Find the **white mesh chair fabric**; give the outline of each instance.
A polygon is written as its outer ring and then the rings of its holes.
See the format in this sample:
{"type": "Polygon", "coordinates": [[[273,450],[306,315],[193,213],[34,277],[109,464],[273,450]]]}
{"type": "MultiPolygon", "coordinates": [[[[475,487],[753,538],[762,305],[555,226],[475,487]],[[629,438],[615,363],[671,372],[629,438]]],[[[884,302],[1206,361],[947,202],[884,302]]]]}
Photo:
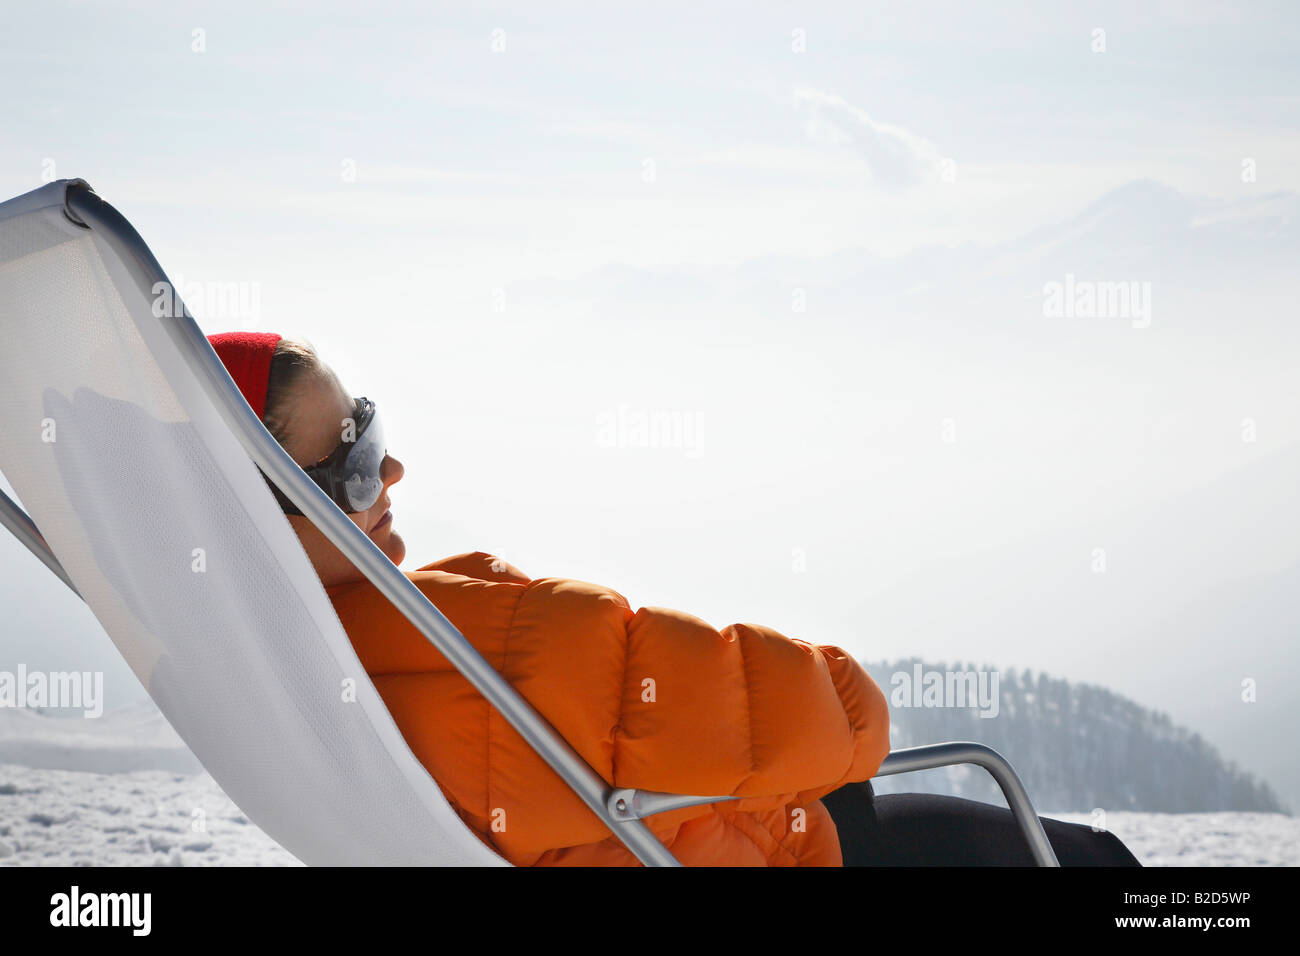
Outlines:
{"type": "Polygon", "coordinates": [[[505,865],[459,819],[406,744],[361,666],[306,555],[257,470],[197,382],[179,371],[187,366],[151,311],[152,290],[140,288],[109,242],[65,216],[65,180],[0,204],[0,322],[6,344],[0,355],[0,468],[73,583],[162,712],[222,788],[252,821],[305,863],[319,865],[505,865]],[[355,702],[344,693],[345,681],[355,682],[355,702]]]}

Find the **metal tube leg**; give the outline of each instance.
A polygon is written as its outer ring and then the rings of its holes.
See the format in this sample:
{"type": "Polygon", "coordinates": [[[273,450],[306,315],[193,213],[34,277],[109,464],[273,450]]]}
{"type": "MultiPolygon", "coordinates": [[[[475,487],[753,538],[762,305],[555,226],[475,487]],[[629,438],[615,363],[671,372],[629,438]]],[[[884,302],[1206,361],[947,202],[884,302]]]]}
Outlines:
{"type": "Polygon", "coordinates": [[[875,776],[885,776],[963,763],[975,764],[987,770],[999,785],[1038,866],[1059,866],[1059,862],[1022,783],[1008,761],[992,748],[975,742],[951,742],[892,751],[884,760],[875,776]]]}

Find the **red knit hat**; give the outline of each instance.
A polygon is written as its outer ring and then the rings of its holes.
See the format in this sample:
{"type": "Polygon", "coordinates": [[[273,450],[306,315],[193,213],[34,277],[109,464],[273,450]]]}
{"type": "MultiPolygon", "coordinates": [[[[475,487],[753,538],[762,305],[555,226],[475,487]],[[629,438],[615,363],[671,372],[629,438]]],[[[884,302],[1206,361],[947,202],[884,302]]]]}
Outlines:
{"type": "Polygon", "coordinates": [[[277,343],[282,337],[276,333],[241,332],[215,334],[206,336],[250,406],[260,420],[264,416],[272,357],[277,343]]]}

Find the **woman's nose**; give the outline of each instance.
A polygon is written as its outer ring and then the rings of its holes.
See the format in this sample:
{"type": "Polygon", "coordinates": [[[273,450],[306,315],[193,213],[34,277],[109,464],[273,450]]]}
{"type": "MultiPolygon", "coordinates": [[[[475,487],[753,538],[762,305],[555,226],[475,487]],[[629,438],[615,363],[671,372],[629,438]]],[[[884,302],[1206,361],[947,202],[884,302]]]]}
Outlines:
{"type": "Polygon", "coordinates": [[[390,455],[387,455],[381,465],[381,479],[385,487],[387,487],[402,479],[404,472],[404,467],[399,460],[390,455]]]}

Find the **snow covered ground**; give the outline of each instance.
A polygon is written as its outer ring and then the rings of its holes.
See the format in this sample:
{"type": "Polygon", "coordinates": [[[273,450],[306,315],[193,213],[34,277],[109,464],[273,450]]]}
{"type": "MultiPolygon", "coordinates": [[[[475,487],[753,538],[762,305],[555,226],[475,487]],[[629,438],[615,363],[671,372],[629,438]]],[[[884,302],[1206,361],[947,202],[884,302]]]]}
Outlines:
{"type": "Polygon", "coordinates": [[[249,821],[206,773],[184,774],[156,770],[106,774],[64,770],[35,769],[0,763],[0,865],[159,865],[182,866],[237,865],[300,865],[297,860],[249,821]]]}
{"type": "MultiPolygon", "coordinates": [[[[300,865],[296,859],[250,822],[204,771],[151,703],[104,714],[97,720],[57,718],[26,711],[0,710],[0,865],[300,865]]],[[[1277,814],[1233,812],[1178,814],[1111,812],[1105,822],[1146,866],[1219,866],[1300,865],[1300,819],[1277,814]]],[[[1090,825],[1090,814],[1040,811],[1045,816],[1090,825]]]]}
{"type": "MultiPolygon", "coordinates": [[[[1179,813],[1108,812],[1105,826],[1119,837],[1144,866],[1300,866],[1300,819],[1275,813],[1240,812],[1179,813]]],[[[1090,814],[1040,812],[1041,816],[1090,825],[1090,814]]]]}
{"type": "Polygon", "coordinates": [[[300,865],[296,859],[249,821],[206,772],[153,703],[148,701],[88,718],[51,716],[23,709],[0,709],[0,865],[300,865]]]}
{"type": "MultiPolygon", "coordinates": [[[[247,820],[206,773],[182,774],[157,770],[108,773],[42,769],[0,764],[0,865],[298,865],[298,861],[247,820]]],[[[1276,814],[1236,813],[1167,814],[1120,812],[1108,814],[1107,824],[1146,866],[1210,865],[1215,866],[1294,865],[1300,864],[1300,820],[1276,814]]],[[[1089,824],[1089,814],[1044,813],[1055,818],[1089,824]]]]}

